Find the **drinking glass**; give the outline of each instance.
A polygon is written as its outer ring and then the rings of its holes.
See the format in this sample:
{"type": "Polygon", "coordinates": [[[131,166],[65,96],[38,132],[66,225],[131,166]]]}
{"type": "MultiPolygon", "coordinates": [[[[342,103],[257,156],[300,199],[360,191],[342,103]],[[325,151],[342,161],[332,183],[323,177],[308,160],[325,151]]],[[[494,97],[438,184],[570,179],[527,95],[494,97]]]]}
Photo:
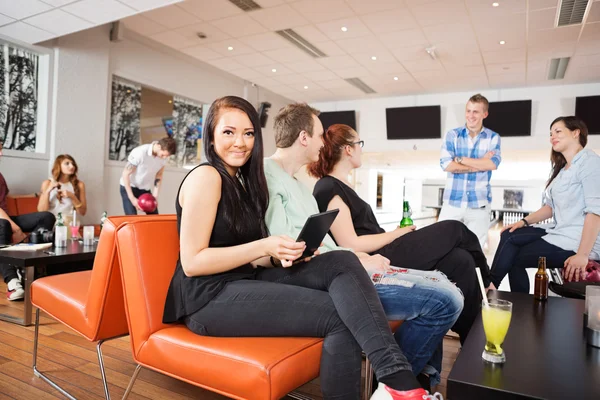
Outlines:
{"type": "Polygon", "coordinates": [[[506,360],[505,351],[501,348],[509,328],[512,314],[512,303],[508,301],[497,299],[491,299],[488,304],[482,303],[482,317],[484,329],[486,337],[486,343],[485,348],[482,354],[482,358],[487,361],[493,363],[504,363],[506,360]]]}
{"type": "Polygon", "coordinates": [[[84,226],[83,231],[83,242],[84,246],[93,246],[94,242],[94,226],[84,226]]]}
{"type": "Polygon", "coordinates": [[[79,238],[79,232],[80,226],[78,221],[74,226],[73,222],[69,227],[71,235],[71,239],[76,240],[79,238]]]}

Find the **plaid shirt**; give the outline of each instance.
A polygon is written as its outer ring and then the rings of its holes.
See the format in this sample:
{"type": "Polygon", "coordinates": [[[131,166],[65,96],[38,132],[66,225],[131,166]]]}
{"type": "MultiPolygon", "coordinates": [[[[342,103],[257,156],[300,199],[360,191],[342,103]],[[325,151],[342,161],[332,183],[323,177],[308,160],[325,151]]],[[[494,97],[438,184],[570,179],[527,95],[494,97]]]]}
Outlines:
{"type": "MultiPolygon", "coordinates": [[[[440,164],[442,169],[446,169],[455,157],[482,158],[488,151],[494,151],[494,155],[491,159],[498,168],[501,161],[500,136],[495,132],[484,127],[475,138],[471,139],[466,126],[451,130],[447,133],[441,150],[440,164]]],[[[482,171],[484,172],[461,173],[448,172],[448,177],[444,193],[444,204],[459,207],[465,205],[469,208],[480,208],[491,203],[491,193],[490,180],[492,171],[482,171]]]]}

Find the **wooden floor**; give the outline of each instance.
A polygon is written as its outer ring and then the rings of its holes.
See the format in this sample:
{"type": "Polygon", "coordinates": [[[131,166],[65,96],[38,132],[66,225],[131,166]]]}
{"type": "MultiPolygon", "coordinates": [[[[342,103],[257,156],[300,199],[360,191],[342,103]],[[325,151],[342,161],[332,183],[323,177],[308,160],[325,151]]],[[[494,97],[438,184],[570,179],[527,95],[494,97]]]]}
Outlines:
{"type": "MultiPolygon", "coordinates": [[[[66,327],[42,313],[38,354],[38,369],[46,373],[80,400],[103,399],[104,395],[97,359],[95,344],[89,342],[66,327]]],[[[8,399],[29,400],[64,399],[62,395],[42,380],[34,376],[32,370],[32,358],[34,327],[24,327],[11,323],[0,321],[0,400],[8,399]]],[[[171,400],[184,399],[225,399],[225,397],[142,368],[129,399],[133,400],[152,399],[167,399],[171,400]]],[[[106,342],[102,345],[110,393],[113,399],[121,398],[135,368],[131,355],[130,338],[126,337],[106,342]]],[[[437,390],[445,395],[446,378],[458,354],[459,342],[453,338],[446,338],[444,342],[443,381],[437,390]]],[[[23,301],[11,302],[5,300],[4,294],[6,289],[2,281],[0,285],[0,313],[22,315],[23,301]]],[[[321,399],[318,379],[303,386],[299,391],[321,399]]]]}

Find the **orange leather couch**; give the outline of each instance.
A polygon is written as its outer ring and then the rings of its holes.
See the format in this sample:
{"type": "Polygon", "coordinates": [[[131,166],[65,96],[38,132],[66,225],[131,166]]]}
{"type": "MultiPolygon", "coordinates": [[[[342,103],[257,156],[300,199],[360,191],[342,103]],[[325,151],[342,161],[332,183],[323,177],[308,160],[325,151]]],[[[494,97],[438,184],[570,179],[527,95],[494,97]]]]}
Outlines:
{"type": "Polygon", "coordinates": [[[133,358],[138,364],[123,399],[127,397],[142,366],[235,399],[270,400],[280,399],[293,390],[318,376],[322,342],[321,338],[221,338],[196,335],[183,325],[169,325],[161,323],[167,290],[178,258],[179,245],[175,215],[168,220],[148,215],[144,219],[125,223],[118,228],[117,243],[121,267],[126,312],[131,338],[133,358]]]}
{"type": "Polygon", "coordinates": [[[7,202],[8,216],[16,216],[30,213],[37,212],[37,208],[39,199],[37,195],[33,194],[34,195],[14,196],[7,196],[6,200],[7,202]]]}
{"type": "MultiPolygon", "coordinates": [[[[110,399],[103,364],[101,345],[105,340],[129,334],[124,305],[120,271],[116,245],[116,235],[117,227],[124,222],[143,218],[146,216],[121,216],[112,218],[105,223],[101,232],[93,267],[93,270],[63,274],[41,278],[34,281],[31,286],[31,302],[37,308],[36,313],[33,360],[34,374],[43,379],[69,398],[74,398],[40,372],[36,365],[39,323],[39,312],[42,310],[58,321],[69,327],[88,340],[97,343],[97,351],[106,398],[110,399]]],[[[157,219],[170,219],[158,215],[157,219]]]]}

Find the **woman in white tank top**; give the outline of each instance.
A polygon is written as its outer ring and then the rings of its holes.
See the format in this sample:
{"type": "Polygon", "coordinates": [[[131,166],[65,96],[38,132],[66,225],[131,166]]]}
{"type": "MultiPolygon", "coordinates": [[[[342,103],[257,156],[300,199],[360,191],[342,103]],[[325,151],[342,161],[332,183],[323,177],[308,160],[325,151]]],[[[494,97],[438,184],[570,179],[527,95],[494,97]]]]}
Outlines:
{"type": "Polygon", "coordinates": [[[75,209],[79,215],[86,215],[87,207],[84,183],[77,178],[78,167],[74,159],[69,155],[66,154],[57,156],[52,169],[52,178],[44,181],[41,187],[41,193],[38,204],[38,211],[51,211],[55,216],[60,212],[64,216],[70,216],[75,209]]]}

